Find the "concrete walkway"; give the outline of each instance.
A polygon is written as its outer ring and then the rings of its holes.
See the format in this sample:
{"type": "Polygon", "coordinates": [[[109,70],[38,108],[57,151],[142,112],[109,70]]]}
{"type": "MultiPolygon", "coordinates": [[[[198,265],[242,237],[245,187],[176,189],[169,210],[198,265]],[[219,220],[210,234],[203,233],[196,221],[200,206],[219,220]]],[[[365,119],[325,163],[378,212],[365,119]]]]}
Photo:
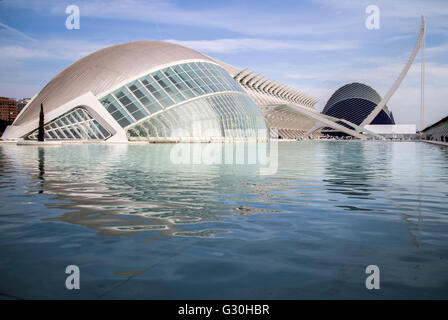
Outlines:
{"type": "Polygon", "coordinates": [[[432,144],[443,146],[448,147],[448,143],[447,142],[435,141],[424,140],[420,140],[420,141],[432,144]]]}

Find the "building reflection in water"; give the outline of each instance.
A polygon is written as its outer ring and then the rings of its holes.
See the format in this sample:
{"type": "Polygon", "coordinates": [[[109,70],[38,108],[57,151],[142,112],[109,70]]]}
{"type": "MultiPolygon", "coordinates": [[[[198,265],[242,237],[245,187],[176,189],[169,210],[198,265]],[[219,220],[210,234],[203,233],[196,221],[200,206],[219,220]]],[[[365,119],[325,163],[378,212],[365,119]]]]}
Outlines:
{"type": "Polygon", "coordinates": [[[39,173],[38,177],[39,183],[39,188],[38,193],[44,193],[44,187],[45,177],[44,179],[45,171],[45,149],[42,147],[38,147],[38,167],[39,173]]]}
{"type": "MultiPolygon", "coordinates": [[[[29,191],[52,195],[51,201],[46,204],[47,207],[61,209],[65,211],[61,216],[41,219],[45,221],[60,221],[80,225],[98,231],[98,235],[135,235],[143,232],[154,231],[163,236],[176,236],[211,237],[228,231],[220,230],[201,229],[193,226],[208,221],[220,221],[222,215],[251,213],[251,207],[226,205],[215,197],[215,189],[230,193],[249,192],[254,188],[251,184],[241,182],[258,173],[260,166],[243,164],[239,165],[222,164],[214,165],[182,165],[170,163],[171,144],[163,144],[147,145],[75,145],[56,147],[37,147],[38,174],[30,176],[36,182],[31,184],[29,191]]],[[[15,150],[8,155],[19,162],[21,167],[32,167],[29,153],[15,150]]]]}
{"type": "Polygon", "coordinates": [[[349,198],[368,200],[375,200],[370,207],[368,202],[362,201],[362,206],[334,205],[348,210],[386,212],[389,204],[391,210],[404,205],[400,202],[393,200],[407,197],[417,201],[418,205],[405,213],[400,209],[401,219],[408,224],[407,230],[411,241],[416,247],[420,247],[420,230],[419,226],[422,220],[421,204],[423,177],[423,152],[418,153],[418,163],[412,164],[419,170],[419,177],[418,190],[408,190],[408,185],[395,180],[399,175],[400,168],[404,166],[406,160],[401,153],[391,150],[398,144],[379,142],[337,142],[333,144],[327,144],[327,150],[328,162],[326,168],[326,175],[330,177],[325,179],[329,192],[345,195],[349,198]],[[388,198],[381,209],[375,206],[378,202],[386,199],[375,199],[377,195],[389,194],[388,198]],[[414,210],[417,214],[417,218],[412,214],[414,210]],[[347,154],[352,155],[348,159],[347,154]],[[356,147],[357,152],[353,152],[356,147]]]}
{"type": "MultiPolygon", "coordinates": [[[[330,193],[337,193],[345,195],[350,198],[371,199],[373,200],[372,193],[378,187],[382,187],[373,183],[381,177],[387,177],[389,174],[387,145],[384,150],[374,150],[383,156],[376,163],[372,163],[368,153],[372,152],[372,145],[367,145],[361,142],[347,142],[339,141],[337,142],[327,143],[325,152],[326,156],[325,178],[324,180],[330,193]]],[[[355,210],[365,210],[368,208],[352,208],[355,210]]],[[[377,154],[374,158],[378,158],[377,154]]]]}
{"type": "Polygon", "coordinates": [[[222,220],[225,215],[248,215],[256,213],[285,212],[297,213],[303,207],[314,203],[324,196],[325,205],[353,211],[370,211],[388,214],[398,212],[409,226],[409,235],[416,246],[420,246],[419,225],[423,219],[421,199],[425,172],[421,170],[425,155],[421,151],[412,166],[420,169],[418,188],[408,189],[416,183],[400,180],[400,167],[405,156],[392,149],[397,144],[380,142],[340,142],[316,143],[290,143],[280,144],[279,168],[276,175],[260,177],[258,165],[236,164],[174,164],[169,157],[173,144],[113,145],[70,145],[58,147],[20,147],[2,148],[3,163],[16,162],[20,168],[30,169],[28,175],[31,179],[28,189],[30,193],[44,193],[53,196],[46,205],[50,208],[62,209],[65,213],[56,217],[50,215],[45,221],[61,221],[84,226],[97,231],[101,235],[133,235],[148,231],[155,231],[162,235],[208,237],[227,230],[212,230],[201,228],[201,223],[222,220]],[[299,148],[300,152],[294,151],[290,148],[299,148]]]}

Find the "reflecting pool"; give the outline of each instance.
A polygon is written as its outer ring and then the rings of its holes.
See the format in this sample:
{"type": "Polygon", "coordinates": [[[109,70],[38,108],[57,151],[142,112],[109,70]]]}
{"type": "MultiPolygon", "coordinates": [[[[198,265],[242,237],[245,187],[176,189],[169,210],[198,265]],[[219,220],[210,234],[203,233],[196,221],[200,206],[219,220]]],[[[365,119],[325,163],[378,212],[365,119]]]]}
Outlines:
{"type": "Polygon", "coordinates": [[[258,164],[178,164],[171,160],[173,144],[115,145],[87,144],[37,147],[28,146],[0,145],[0,299],[63,298],[68,299],[309,299],[448,298],[448,149],[430,144],[409,142],[341,141],[305,141],[278,143],[278,168],[275,174],[261,176],[258,164]],[[367,265],[377,265],[380,269],[381,290],[366,290],[367,265]],[[81,289],[66,290],[67,265],[78,265],[81,275],[81,289]]]}

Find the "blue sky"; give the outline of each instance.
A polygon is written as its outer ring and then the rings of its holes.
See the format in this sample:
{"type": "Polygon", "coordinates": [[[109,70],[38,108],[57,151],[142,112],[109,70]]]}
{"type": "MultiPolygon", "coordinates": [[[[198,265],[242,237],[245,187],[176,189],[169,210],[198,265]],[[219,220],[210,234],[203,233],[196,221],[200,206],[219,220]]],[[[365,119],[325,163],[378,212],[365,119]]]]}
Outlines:
{"type": "MultiPolygon", "coordinates": [[[[134,40],[157,40],[172,41],[192,48],[238,67],[251,69],[274,80],[285,83],[320,99],[317,108],[321,110],[332,93],[339,87],[350,82],[362,82],[372,86],[383,96],[392,84],[403,67],[417,39],[421,14],[427,18],[426,59],[426,93],[425,124],[429,125],[448,114],[448,58],[448,7],[445,1],[404,0],[384,1],[315,0],[305,1],[240,1],[166,0],[144,1],[135,0],[45,1],[0,0],[0,95],[17,98],[33,96],[61,70],[85,55],[106,46],[134,40]],[[368,30],[365,26],[365,7],[373,3],[380,8],[380,30],[368,30]],[[65,8],[72,4],[80,7],[80,30],[67,30],[65,8]]],[[[420,95],[420,55],[418,55],[407,77],[389,103],[397,123],[418,123],[420,95]]]]}

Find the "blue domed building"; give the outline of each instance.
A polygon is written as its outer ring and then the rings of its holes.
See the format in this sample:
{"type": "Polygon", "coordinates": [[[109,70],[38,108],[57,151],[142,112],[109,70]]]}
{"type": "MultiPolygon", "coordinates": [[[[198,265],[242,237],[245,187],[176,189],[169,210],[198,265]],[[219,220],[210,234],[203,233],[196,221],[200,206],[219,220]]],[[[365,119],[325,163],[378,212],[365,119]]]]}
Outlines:
{"type": "MultiPolygon", "coordinates": [[[[347,120],[359,126],[368,116],[379,103],[381,100],[381,96],[372,88],[364,84],[355,82],[343,86],[337,90],[335,92],[329,99],[322,112],[323,114],[337,118],[347,120]]],[[[395,124],[392,112],[385,106],[369,125],[391,125],[395,124]]]]}

